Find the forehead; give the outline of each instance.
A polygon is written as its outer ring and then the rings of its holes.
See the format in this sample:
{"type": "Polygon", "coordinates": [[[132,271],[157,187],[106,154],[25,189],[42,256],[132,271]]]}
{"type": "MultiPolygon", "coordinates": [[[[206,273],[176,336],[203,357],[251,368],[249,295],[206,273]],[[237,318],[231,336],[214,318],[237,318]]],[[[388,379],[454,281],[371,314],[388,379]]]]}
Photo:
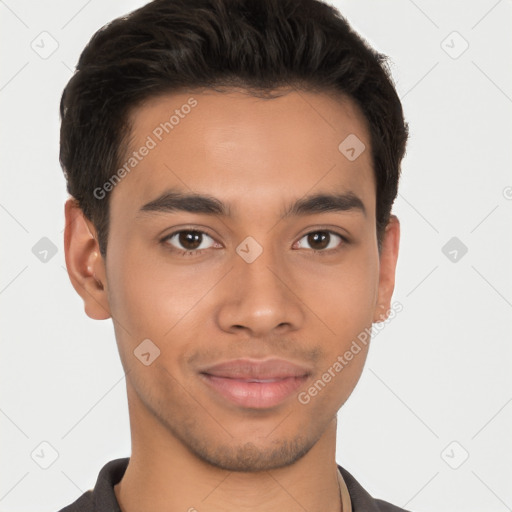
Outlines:
{"type": "Polygon", "coordinates": [[[112,189],[111,208],[124,216],[135,214],[141,206],[168,189],[181,189],[185,192],[206,193],[233,205],[233,212],[261,210],[263,203],[270,208],[274,197],[278,206],[311,192],[352,191],[362,198],[369,213],[374,212],[375,190],[369,133],[366,120],[356,105],[346,97],[292,90],[274,99],[258,98],[242,91],[218,92],[210,90],[202,90],[169,94],[153,98],[136,109],[131,116],[131,135],[129,149],[120,167],[124,166],[123,179],[112,189]]]}

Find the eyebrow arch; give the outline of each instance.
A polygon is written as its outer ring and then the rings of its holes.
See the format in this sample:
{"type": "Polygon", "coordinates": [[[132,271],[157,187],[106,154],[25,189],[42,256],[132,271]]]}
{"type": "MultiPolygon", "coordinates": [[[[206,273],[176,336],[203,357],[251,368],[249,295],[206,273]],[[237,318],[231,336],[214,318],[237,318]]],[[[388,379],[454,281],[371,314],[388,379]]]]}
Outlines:
{"type": "Polygon", "coordinates": [[[361,213],[366,217],[367,213],[363,201],[354,193],[350,191],[345,193],[338,193],[332,194],[324,193],[320,193],[304,197],[296,201],[291,205],[282,213],[281,218],[284,219],[293,216],[300,216],[318,213],[333,212],[348,212],[353,211],[361,213]]]}
{"type": "MultiPolygon", "coordinates": [[[[141,217],[146,214],[157,213],[167,213],[183,211],[192,213],[230,217],[230,206],[211,196],[192,193],[186,193],[175,190],[169,190],[140,208],[137,217],[141,217]]],[[[286,208],[281,214],[281,219],[297,216],[303,216],[317,213],[358,211],[366,217],[367,213],[363,201],[352,191],[344,193],[320,193],[300,198],[286,208]]]]}

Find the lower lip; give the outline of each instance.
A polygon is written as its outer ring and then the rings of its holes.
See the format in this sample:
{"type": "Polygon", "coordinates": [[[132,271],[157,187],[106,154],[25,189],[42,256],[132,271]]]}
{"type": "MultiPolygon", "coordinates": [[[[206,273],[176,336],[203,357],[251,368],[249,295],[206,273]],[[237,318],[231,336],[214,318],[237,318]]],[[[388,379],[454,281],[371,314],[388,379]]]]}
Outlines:
{"type": "Polygon", "coordinates": [[[263,409],[273,407],[280,404],[302,385],[306,380],[308,376],[296,377],[290,377],[270,382],[251,382],[244,380],[214,376],[207,374],[200,374],[210,387],[221,395],[237,405],[248,408],[263,409]]]}

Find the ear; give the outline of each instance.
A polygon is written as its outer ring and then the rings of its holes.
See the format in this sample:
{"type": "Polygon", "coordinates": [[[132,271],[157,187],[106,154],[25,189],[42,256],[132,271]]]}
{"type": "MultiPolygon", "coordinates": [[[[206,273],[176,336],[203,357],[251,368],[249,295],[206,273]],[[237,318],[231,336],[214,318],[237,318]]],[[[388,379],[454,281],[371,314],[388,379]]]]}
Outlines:
{"type": "Polygon", "coordinates": [[[100,253],[95,227],[84,215],[76,199],[71,197],[65,204],[65,225],[64,240],[65,258],[68,274],[74,288],[84,301],[85,312],[90,318],[98,320],[108,319],[111,315],[108,300],[108,294],[105,267],[104,261],[100,253]]]}
{"type": "Polygon", "coordinates": [[[373,322],[377,323],[385,321],[389,315],[389,311],[391,307],[391,300],[395,284],[395,273],[399,250],[400,232],[400,226],[398,218],[394,215],[391,215],[383,237],[380,258],[380,270],[379,277],[378,298],[374,313],[373,322]]]}

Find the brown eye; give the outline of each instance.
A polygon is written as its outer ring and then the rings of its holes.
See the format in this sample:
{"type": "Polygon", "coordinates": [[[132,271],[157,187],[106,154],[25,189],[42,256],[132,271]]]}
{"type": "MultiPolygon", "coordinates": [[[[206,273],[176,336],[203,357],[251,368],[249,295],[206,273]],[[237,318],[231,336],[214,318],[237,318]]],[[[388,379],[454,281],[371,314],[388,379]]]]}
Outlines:
{"type": "Polygon", "coordinates": [[[184,248],[188,250],[193,250],[198,248],[201,244],[202,238],[202,234],[198,232],[192,231],[183,231],[178,234],[178,241],[182,246],[184,248]]]}
{"type": "Polygon", "coordinates": [[[304,249],[302,240],[305,239],[308,246],[315,251],[327,252],[327,250],[336,249],[341,245],[340,241],[342,242],[346,241],[345,238],[338,234],[331,231],[325,230],[321,230],[319,231],[311,232],[307,234],[299,240],[299,245],[304,249]]]}
{"type": "Polygon", "coordinates": [[[211,247],[213,240],[209,235],[201,231],[193,230],[182,230],[169,235],[163,240],[177,250],[192,251],[197,251],[211,247]],[[210,245],[208,245],[208,241],[204,239],[210,239],[210,245]]]}
{"type": "Polygon", "coordinates": [[[328,246],[330,239],[330,234],[326,232],[317,232],[315,233],[311,233],[307,235],[307,239],[309,244],[312,248],[316,250],[320,250],[324,249],[328,246]]]}

